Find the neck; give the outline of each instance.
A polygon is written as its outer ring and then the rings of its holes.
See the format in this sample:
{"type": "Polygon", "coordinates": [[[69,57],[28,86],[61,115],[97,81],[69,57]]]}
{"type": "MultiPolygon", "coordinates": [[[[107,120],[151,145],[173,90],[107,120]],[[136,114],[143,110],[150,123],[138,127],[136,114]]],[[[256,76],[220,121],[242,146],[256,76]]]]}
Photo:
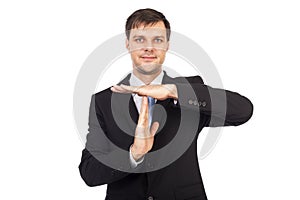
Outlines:
{"type": "Polygon", "coordinates": [[[157,70],[157,72],[149,74],[144,74],[140,73],[136,70],[133,70],[133,74],[142,81],[146,85],[150,84],[157,76],[161,73],[162,69],[158,69],[160,70],[157,70]]]}

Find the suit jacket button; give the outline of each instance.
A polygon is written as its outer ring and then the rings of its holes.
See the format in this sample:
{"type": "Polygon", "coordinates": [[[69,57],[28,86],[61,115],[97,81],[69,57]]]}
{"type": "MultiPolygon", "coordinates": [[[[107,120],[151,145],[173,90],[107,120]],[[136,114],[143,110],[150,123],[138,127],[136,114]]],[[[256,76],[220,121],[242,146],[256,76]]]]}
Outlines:
{"type": "Polygon", "coordinates": [[[113,170],[112,172],[111,170],[111,175],[114,176],[115,174],[115,170],[113,170]]]}
{"type": "Polygon", "coordinates": [[[201,106],[202,102],[200,100],[198,103],[199,108],[201,106]]]}
{"type": "Polygon", "coordinates": [[[204,100],[202,103],[203,108],[204,107],[206,106],[206,102],[204,100]]]}
{"type": "Polygon", "coordinates": [[[197,101],[196,99],[193,103],[195,106],[199,106],[199,105],[197,101]]]}
{"type": "Polygon", "coordinates": [[[154,200],[154,199],[151,195],[150,197],[149,195],[148,200],[154,200]]]}
{"type": "Polygon", "coordinates": [[[190,99],[188,102],[190,105],[193,104],[193,100],[190,99]]]}

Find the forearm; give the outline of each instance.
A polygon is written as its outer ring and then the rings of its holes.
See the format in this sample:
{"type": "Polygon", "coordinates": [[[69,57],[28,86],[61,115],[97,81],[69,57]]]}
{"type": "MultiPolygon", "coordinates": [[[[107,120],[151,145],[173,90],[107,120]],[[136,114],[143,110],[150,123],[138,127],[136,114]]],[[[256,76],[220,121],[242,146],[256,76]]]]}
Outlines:
{"type": "Polygon", "coordinates": [[[130,166],[128,152],[119,150],[117,148],[113,149],[111,142],[105,135],[105,131],[106,131],[102,113],[95,105],[95,97],[93,94],[90,106],[89,117],[89,127],[88,131],[86,144],[85,148],[82,152],[82,156],[81,161],[79,168],[81,176],[87,185],[91,186],[95,186],[114,182],[128,175],[127,171],[130,171],[130,166]],[[117,162],[113,161],[117,160],[117,162]]]}
{"type": "Polygon", "coordinates": [[[192,83],[188,84],[182,83],[176,84],[178,94],[178,98],[180,106],[185,109],[193,109],[199,111],[205,115],[210,117],[210,122],[209,126],[238,125],[243,124],[251,118],[253,111],[253,105],[249,99],[235,92],[230,91],[221,89],[213,88],[204,84],[198,83],[192,83]]]}
{"type": "Polygon", "coordinates": [[[82,153],[82,158],[79,167],[80,174],[85,183],[89,186],[97,186],[105,184],[108,184],[119,180],[127,176],[129,173],[114,169],[107,166],[103,164],[94,156],[86,149],[84,149],[82,153]]]}

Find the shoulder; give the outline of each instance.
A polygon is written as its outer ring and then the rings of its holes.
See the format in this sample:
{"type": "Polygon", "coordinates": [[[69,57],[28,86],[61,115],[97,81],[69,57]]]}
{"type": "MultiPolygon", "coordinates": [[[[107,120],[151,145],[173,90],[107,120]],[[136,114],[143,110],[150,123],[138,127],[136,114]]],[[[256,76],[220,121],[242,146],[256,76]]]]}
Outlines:
{"type": "Polygon", "coordinates": [[[94,101],[96,105],[99,105],[97,106],[104,104],[106,103],[104,102],[110,102],[109,99],[111,99],[112,94],[112,90],[111,92],[110,88],[107,88],[103,90],[93,94],[92,97],[92,101],[94,101]]]}
{"type": "Polygon", "coordinates": [[[106,96],[111,96],[112,92],[110,88],[111,87],[107,88],[94,94],[96,96],[94,97],[100,98],[104,98],[106,96]]]}
{"type": "Polygon", "coordinates": [[[180,77],[175,77],[173,78],[174,82],[179,83],[186,83],[188,81],[190,83],[199,83],[204,84],[203,79],[199,76],[198,75],[196,76],[180,77]]]}

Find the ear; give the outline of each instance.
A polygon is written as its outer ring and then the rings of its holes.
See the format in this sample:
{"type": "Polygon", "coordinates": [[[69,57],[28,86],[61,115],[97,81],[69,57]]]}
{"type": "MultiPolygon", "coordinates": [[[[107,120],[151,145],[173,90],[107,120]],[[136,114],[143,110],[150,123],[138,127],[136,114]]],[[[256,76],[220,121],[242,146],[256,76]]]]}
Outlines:
{"type": "Polygon", "coordinates": [[[127,49],[128,49],[129,52],[129,41],[130,40],[126,39],[126,44],[125,44],[127,49]]]}
{"type": "Polygon", "coordinates": [[[166,45],[166,53],[169,49],[169,40],[166,45]]]}

